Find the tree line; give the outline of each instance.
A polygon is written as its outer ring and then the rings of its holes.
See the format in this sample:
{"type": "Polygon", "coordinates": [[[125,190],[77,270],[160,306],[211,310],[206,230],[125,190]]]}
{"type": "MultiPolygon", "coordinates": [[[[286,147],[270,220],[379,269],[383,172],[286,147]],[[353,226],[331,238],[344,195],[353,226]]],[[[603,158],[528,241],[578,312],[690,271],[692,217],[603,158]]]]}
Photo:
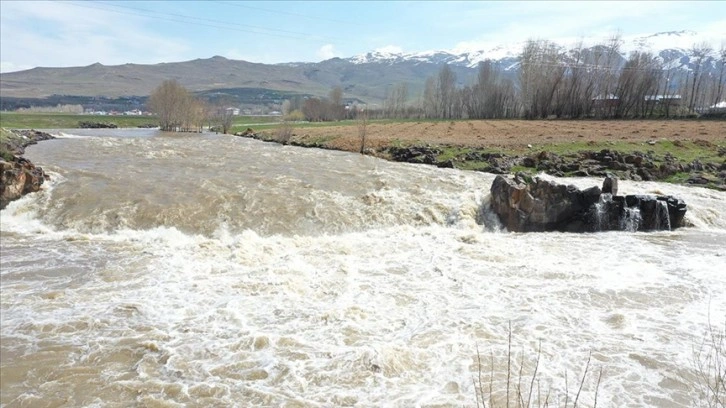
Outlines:
{"type": "MultiPolygon", "coordinates": [[[[706,43],[694,44],[689,51],[692,56],[689,71],[678,67],[649,52],[639,51],[631,52],[623,62],[620,37],[616,36],[591,48],[579,43],[568,54],[553,42],[545,40],[531,40],[526,42],[519,56],[519,71],[515,79],[492,61],[485,61],[479,64],[476,77],[470,84],[461,86],[455,72],[446,64],[435,75],[427,78],[422,94],[417,100],[410,101],[407,83],[399,84],[392,88],[381,106],[367,106],[365,110],[367,117],[373,119],[389,118],[474,119],[518,118],[529,119],[560,118],[591,118],[602,119],[691,117],[707,112],[710,108],[726,99],[726,45],[716,52],[706,43]],[[706,68],[715,61],[716,71],[706,68]]],[[[337,98],[311,98],[299,102],[301,116],[310,121],[338,120],[342,118],[354,118],[362,109],[353,107],[335,114],[329,113],[342,108],[338,94],[337,98]]]]}
{"type": "Polygon", "coordinates": [[[156,88],[152,92],[147,103],[148,108],[157,115],[160,128],[163,131],[188,132],[201,132],[205,126],[226,133],[231,129],[234,110],[229,107],[229,101],[225,100],[218,101],[219,103],[213,104],[195,97],[176,80],[165,80],[156,88]]]}
{"type": "Polygon", "coordinates": [[[437,74],[427,79],[421,100],[409,108],[392,110],[383,108],[375,116],[447,119],[467,119],[521,118],[530,119],[557,118],[641,118],[691,116],[703,113],[726,98],[726,47],[722,46],[716,59],[717,72],[705,68],[713,62],[713,49],[706,43],[694,45],[690,51],[694,58],[691,70],[684,70],[674,66],[666,66],[661,59],[649,52],[633,51],[623,63],[620,54],[621,39],[614,37],[608,43],[586,48],[582,43],[569,53],[563,53],[555,43],[544,40],[530,40],[524,46],[519,59],[519,73],[516,80],[505,76],[503,70],[490,61],[480,62],[475,80],[469,85],[457,86],[456,74],[445,64],[437,74]]]}
{"type": "MultiPolygon", "coordinates": [[[[381,106],[357,106],[343,103],[343,88],[333,87],[326,98],[301,96],[284,101],[281,111],[287,120],[330,121],[353,119],[365,112],[366,120],[386,118],[477,119],[516,118],[533,119],[556,118],[662,118],[692,116],[703,113],[726,98],[726,46],[722,45],[717,53],[706,43],[693,45],[689,52],[693,57],[688,71],[671,64],[665,65],[661,58],[648,52],[634,51],[622,62],[620,37],[616,36],[591,48],[581,43],[565,54],[555,43],[545,40],[528,40],[519,55],[518,77],[514,78],[490,60],[479,64],[476,76],[471,83],[461,86],[454,70],[445,64],[434,76],[427,78],[423,91],[418,99],[412,99],[406,83],[392,86],[381,106]],[[715,60],[717,70],[707,69],[715,60]]],[[[148,101],[149,108],[158,115],[161,129],[173,131],[201,131],[205,123],[215,126],[225,133],[231,128],[232,112],[220,106],[212,106],[195,98],[175,80],[167,80],[154,90],[148,101]]]]}

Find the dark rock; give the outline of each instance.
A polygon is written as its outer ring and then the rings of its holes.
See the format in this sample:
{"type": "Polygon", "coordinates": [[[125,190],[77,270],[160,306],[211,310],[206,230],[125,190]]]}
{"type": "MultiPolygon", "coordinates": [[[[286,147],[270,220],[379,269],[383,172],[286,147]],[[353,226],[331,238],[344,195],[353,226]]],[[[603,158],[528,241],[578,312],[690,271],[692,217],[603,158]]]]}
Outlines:
{"type": "Polygon", "coordinates": [[[705,185],[710,183],[709,179],[700,174],[694,174],[689,177],[686,181],[687,184],[705,185]]]}
{"type": "Polygon", "coordinates": [[[573,172],[579,170],[581,166],[580,163],[576,162],[572,162],[570,163],[564,163],[559,166],[559,170],[560,170],[564,172],[573,172]]]}
{"type": "Polygon", "coordinates": [[[654,180],[654,178],[652,174],[645,168],[642,167],[637,169],[637,175],[641,177],[643,181],[650,181],[654,180]]]}
{"type": "Polygon", "coordinates": [[[628,165],[624,163],[616,161],[611,161],[613,162],[610,162],[608,167],[611,169],[620,171],[624,171],[629,169],[628,165]]]}
{"type": "Polygon", "coordinates": [[[702,171],[704,170],[704,166],[698,159],[695,160],[689,164],[689,170],[694,171],[702,171]]]}
{"type": "Polygon", "coordinates": [[[610,175],[609,175],[604,179],[602,189],[602,193],[605,194],[617,195],[618,189],[618,180],[617,178],[610,175]]]}
{"type": "Polygon", "coordinates": [[[390,147],[388,151],[394,161],[414,163],[433,164],[437,163],[437,156],[442,152],[438,149],[425,146],[411,146],[409,147],[390,147]]]}
{"type": "Polygon", "coordinates": [[[436,163],[437,167],[442,168],[455,168],[453,160],[450,159],[445,161],[436,163]]]}
{"type": "Polygon", "coordinates": [[[643,163],[643,157],[641,156],[633,155],[629,155],[624,157],[624,162],[627,164],[631,164],[637,167],[641,167],[643,163]]]}
{"type": "Polygon", "coordinates": [[[79,128],[91,128],[95,129],[104,128],[108,128],[113,129],[118,127],[117,125],[113,123],[95,122],[86,121],[82,121],[78,123],[79,128]]]}
{"type": "Polygon", "coordinates": [[[526,157],[522,159],[522,166],[525,167],[533,168],[536,167],[537,163],[535,159],[531,157],[526,157]]]}
{"type": "Polygon", "coordinates": [[[491,207],[508,230],[514,232],[558,231],[575,232],[588,232],[614,230],[639,231],[668,230],[682,226],[687,206],[682,200],[669,196],[639,195],[617,196],[617,179],[609,176],[603,184],[603,190],[597,187],[580,190],[573,186],[567,186],[540,179],[528,180],[516,176],[513,181],[497,175],[491,187],[491,207]]]}
{"type": "Polygon", "coordinates": [[[258,136],[253,129],[248,127],[245,131],[241,132],[237,132],[233,135],[237,136],[255,138],[259,137],[258,136]]]}

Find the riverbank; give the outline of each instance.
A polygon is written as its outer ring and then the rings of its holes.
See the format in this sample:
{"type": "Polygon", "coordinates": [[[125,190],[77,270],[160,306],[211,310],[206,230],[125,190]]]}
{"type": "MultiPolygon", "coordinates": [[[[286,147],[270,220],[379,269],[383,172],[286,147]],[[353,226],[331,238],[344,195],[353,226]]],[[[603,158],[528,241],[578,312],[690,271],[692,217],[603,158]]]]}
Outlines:
{"type": "Polygon", "coordinates": [[[0,209],[5,208],[8,203],[29,193],[39,191],[42,184],[49,178],[41,167],[36,166],[22,156],[26,147],[44,140],[54,139],[52,135],[44,132],[33,130],[8,130],[0,127],[0,182],[0,209]]]}
{"type": "MultiPolygon", "coordinates": [[[[663,181],[672,183],[698,185],[726,191],[726,122],[689,120],[669,121],[564,121],[482,120],[470,121],[373,122],[366,125],[365,152],[385,159],[502,174],[518,172],[533,173],[543,172],[556,176],[602,177],[608,174],[630,180],[663,181]]],[[[259,131],[249,129],[236,135],[293,145],[358,152],[361,148],[360,129],[354,121],[338,126],[287,128],[270,128],[259,131]]]]}

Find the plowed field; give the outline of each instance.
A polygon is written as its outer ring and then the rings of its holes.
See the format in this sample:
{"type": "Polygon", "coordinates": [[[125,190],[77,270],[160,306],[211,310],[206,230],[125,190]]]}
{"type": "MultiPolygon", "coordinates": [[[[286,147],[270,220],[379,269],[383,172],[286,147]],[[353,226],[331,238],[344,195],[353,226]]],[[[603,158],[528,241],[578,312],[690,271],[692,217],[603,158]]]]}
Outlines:
{"type": "MultiPolygon", "coordinates": [[[[516,150],[531,144],[537,146],[570,142],[603,142],[608,140],[622,142],[635,142],[664,139],[674,141],[688,141],[703,140],[720,145],[726,144],[726,121],[669,120],[573,121],[546,120],[536,121],[514,120],[471,120],[469,121],[433,121],[384,123],[369,123],[366,129],[367,147],[375,149],[397,143],[405,144],[418,143],[437,145],[449,144],[473,147],[499,147],[510,150],[516,150]]],[[[311,143],[316,141],[336,149],[356,151],[361,147],[357,125],[349,125],[299,128],[294,130],[296,140],[302,143],[311,143]]]]}

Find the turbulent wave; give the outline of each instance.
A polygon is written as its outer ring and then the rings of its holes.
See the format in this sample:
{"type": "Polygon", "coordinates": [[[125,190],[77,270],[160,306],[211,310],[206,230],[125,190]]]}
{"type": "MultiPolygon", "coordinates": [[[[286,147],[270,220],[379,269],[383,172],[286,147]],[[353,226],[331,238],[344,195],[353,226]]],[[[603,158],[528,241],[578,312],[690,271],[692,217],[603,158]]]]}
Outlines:
{"type": "MultiPolygon", "coordinates": [[[[656,233],[536,234],[499,234],[485,211],[492,175],[386,162],[359,155],[275,146],[243,139],[211,135],[175,136],[127,131],[121,136],[73,138],[44,142],[27,150],[31,159],[52,171],[52,181],[44,191],[13,202],[2,213],[1,303],[2,405],[151,406],[468,406],[476,404],[472,378],[478,374],[477,351],[493,359],[500,386],[507,370],[508,326],[512,325],[514,346],[533,358],[542,343],[541,382],[562,398],[566,371],[571,387],[592,352],[594,369],[604,368],[597,405],[690,407],[699,402],[693,387],[693,346],[702,340],[710,321],[726,315],[725,193],[656,183],[620,182],[621,192],[661,192],[681,196],[689,205],[689,228],[656,233]]],[[[579,400],[590,406],[594,402],[595,379],[589,379],[579,400]]],[[[593,179],[562,180],[586,187],[599,183],[593,179]]]]}

